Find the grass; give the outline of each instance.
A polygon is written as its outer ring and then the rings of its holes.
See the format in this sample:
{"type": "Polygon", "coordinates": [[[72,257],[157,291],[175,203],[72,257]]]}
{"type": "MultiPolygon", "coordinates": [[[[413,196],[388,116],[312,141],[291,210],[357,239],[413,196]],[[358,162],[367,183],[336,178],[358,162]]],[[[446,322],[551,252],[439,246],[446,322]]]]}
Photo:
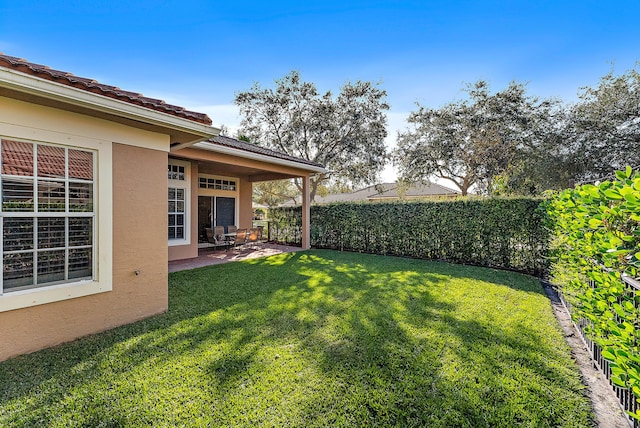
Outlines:
{"type": "Polygon", "coordinates": [[[0,426],[308,426],[553,427],[584,427],[593,425],[591,408],[570,353],[537,279],[510,272],[407,259],[317,250],[288,254],[170,274],[170,308],[169,313],[64,345],[0,363],[0,426]]]}

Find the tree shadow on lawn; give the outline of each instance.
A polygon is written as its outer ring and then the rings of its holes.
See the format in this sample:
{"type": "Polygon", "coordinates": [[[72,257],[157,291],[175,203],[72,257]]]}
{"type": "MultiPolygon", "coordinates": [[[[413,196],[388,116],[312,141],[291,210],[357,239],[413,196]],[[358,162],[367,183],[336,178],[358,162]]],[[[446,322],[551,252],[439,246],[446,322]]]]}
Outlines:
{"type": "MultiPolygon", "coordinates": [[[[402,261],[403,271],[385,269],[368,260],[365,268],[357,264],[358,256],[353,254],[353,266],[336,266],[324,279],[327,289],[321,299],[287,296],[284,301],[295,302],[294,307],[324,312],[324,308],[338,320],[325,317],[321,326],[296,339],[314,356],[313,361],[323,372],[322,381],[337,384],[336,395],[306,391],[308,397],[297,402],[308,425],[352,425],[373,424],[394,425],[485,426],[510,426],[522,424],[534,426],[587,426],[591,424],[589,403],[582,393],[584,389],[570,360],[568,349],[554,324],[546,299],[536,279],[508,272],[440,264],[430,267],[421,261],[402,261]],[[489,309],[513,314],[503,318],[491,313],[481,313],[486,308],[466,306],[468,313],[460,313],[455,300],[442,297],[453,278],[472,278],[479,288],[465,291],[467,301],[480,300],[488,293],[504,302],[489,309]],[[529,304],[535,304],[551,317],[551,325],[535,328],[537,313],[522,310],[529,304]],[[489,286],[496,288],[497,284],[509,286],[512,292],[488,291],[489,286]],[[340,305],[340,299],[347,293],[348,306],[340,305]],[[341,402],[339,411],[335,411],[337,399],[341,402]],[[363,284],[362,289],[349,281],[363,284]]],[[[296,329],[275,329],[281,332],[290,332],[296,329]]],[[[280,316],[295,316],[290,311],[280,316]]]]}
{"type": "Polygon", "coordinates": [[[535,280],[507,272],[421,261],[326,251],[310,251],[181,272],[170,276],[170,308],[168,313],[55,348],[0,363],[0,422],[22,421],[26,426],[57,419],[74,410],[79,424],[110,420],[112,425],[132,424],[187,423],[195,414],[216,425],[280,425],[297,421],[306,425],[382,425],[507,426],[533,420],[559,425],[568,416],[582,423],[589,418],[566,411],[566,403],[580,401],[580,385],[574,372],[556,361],[568,358],[566,349],[556,346],[562,339],[556,330],[556,341],[549,339],[549,332],[536,330],[521,318],[513,318],[510,325],[495,324],[492,313],[474,312],[473,305],[461,306],[457,300],[481,299],[490,287],[508,286],[511,292],[494,291],[506,310],[545,298],[535,280]],[[448,294],[449,288],[465,277],[475,281],[463,297],[448,294]],[[185,415],[170,414],[159,404],[166,399],[184,407],[185,415]]]}

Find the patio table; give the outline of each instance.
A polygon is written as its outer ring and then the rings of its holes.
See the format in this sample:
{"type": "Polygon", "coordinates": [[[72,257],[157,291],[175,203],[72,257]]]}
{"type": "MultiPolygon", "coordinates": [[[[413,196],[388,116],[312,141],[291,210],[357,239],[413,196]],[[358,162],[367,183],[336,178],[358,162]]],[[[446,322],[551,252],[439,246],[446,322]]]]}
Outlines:
{"type": "Polygon", "coordinates": [[[227,232],[229,233],[224,233],[222,236],[225,240],[229,246],[233,245],[233,241],[234,241],[237,235],[237,232],[227,232]]]}

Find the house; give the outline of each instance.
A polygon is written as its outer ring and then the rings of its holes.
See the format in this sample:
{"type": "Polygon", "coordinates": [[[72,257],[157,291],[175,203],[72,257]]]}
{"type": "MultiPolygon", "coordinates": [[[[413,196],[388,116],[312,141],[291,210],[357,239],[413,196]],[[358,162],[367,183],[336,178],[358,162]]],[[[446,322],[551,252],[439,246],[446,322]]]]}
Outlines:
{"type": "MultiPolygon", "coordinates": [[[[316,196],[314,203],[318,204],[322,204],[342,202],[375,202],[397,200],[401,199],[408,200],[424,199],[443,198],[450,198],[460,196],[460,192],[435,183],[413,183],[407,186],[397,183],[382,183],[374,185],[355,191],[346,193],[330,194],[326,196],[316,196]]],[[[297,204],[300,205],[300,198],[297,198],[297,204]]]]}
{"type": "Polygon", "coordinates": [[[2,274],[0,281],[0,360],[122,325],[168,310],[168,261],[196,256],[204,236],[204,228],[213,225],[251,227],[252,182],[299,177],[306,186],[302,194],[304,223],[303,248],[309,248],[309,177],[324,170],[323,166],[222,136],[206,115],[138,94],[0,53],[0,211],[2,274]]]}

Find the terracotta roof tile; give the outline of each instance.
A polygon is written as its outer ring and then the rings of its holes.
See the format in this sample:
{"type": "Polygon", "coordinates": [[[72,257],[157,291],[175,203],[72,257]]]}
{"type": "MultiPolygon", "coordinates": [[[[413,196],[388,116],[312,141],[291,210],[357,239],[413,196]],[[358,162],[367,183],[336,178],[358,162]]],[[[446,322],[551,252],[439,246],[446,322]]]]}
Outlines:
{"type": "Polygon", "coordinates": [[[6,140],[2,140],[2,151],[1,155],[2,159],[2,174],[26,176],[33,176],[34,169],[33,154],[33,145],[28,143],[6,140]]]}
{"type": "Polygon", "coordinates": [[[92,79],[76,76],[67,72],[52,69],[46,66],[29,62],[24,59],[10,56],[0,53],[0,66],[65,85],[104,96],[140,106],[207,125],[211,125],[213,121],[205,114],[187,110],[184,107],[168,104],[162,100],[146,97],[138,93],[123,90],[117,87],[100,83],[92,79]]]}
{"type": "MultiPolygon", "coordinates": [[[[3,139],[0,140],[2,147],[1,153],[2,161],[2,174],[32,177],[34,173],[34,145],[30,143],[3,139]]],[[[38,148],[37,160],[38,164],[38,177],[59,178],[65,178],[65,148],[58,147],[41,144],[38,148]]],[[[81,150],[69,149],[68,154],[68,160],[69,178],[93,180],[93,156],[91,152],[81,150]]]]}

